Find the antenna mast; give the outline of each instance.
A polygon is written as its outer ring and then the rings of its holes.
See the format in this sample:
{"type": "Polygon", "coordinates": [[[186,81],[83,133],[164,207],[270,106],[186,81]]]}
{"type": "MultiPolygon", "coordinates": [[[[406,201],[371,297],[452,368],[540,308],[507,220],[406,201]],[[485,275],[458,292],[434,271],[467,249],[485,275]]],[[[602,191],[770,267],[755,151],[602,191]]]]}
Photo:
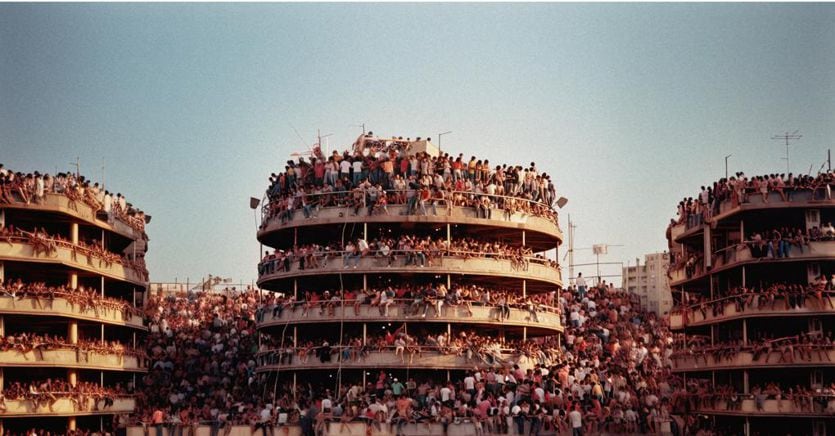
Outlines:
{"type": "Polygon", "coordinates": [[[772,135],[771,140],[781,140],[785,142],[786,150],[786,157],[785,157],[787,168],[787,173],[791,172],[789,162],[789,145],[791,140],[798,140],[803,137],[799,133],[799,129],[798,129],[791,133],[786,132],[783,134],[772,135]]]}

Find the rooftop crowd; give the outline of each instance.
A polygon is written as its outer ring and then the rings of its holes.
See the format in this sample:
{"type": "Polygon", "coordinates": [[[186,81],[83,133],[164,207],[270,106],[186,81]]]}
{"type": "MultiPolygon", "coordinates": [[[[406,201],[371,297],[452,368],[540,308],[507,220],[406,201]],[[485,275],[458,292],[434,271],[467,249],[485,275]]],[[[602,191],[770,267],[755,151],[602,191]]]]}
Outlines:
{"type": "Polygon", "coordinates": [[[787,174],[772,174],[749,177],[740,172],[728,178],[723,178],[710,185],[702,186],[698,196],[684,198],[678,205],[676,222],[680,224],[684,223],[688,228],[705,222],[711,217],[719,213],[722,202],[731,201],[732,208],[748,201],[751,196],[760,196],[764,202],[768,202],[768,195],[773,192],[778,193],[782,202],[791,202],[796,193],[807,191],[812,192],[812,199],[825,200],[832,200],[831,189],[835,182],[835,173],[831,172],[821,173],[816,176],[787,174]]]}
{"type": "Polygon", "coordinates": [[[292,219],[295,211],[302,210],[306,218],[314,215],[317,208],[335,206],[354,208],[354,215],[364,208],[370,213],[388,213],[387,204],[408,204],[406,213],[427,213],[428,205],[437,216],[437,205],[443,205],[446,212],[453,206],[475,207],[489,219],[493,209],[499,209],[510,215],[517,212],[546,217],[556,222],[557,216],[552,206],[556,200],[556,190],[549,175],[538,170],[534,162],[529,165],[493,165],[487,160],[473,156],[468,160],[461,153],[456,157],[446,153],[436,156],[412,149],[414,142],[402,138],[382,139],[370,132],[357,140],[352,149],[325,157],[317,147],[308,159],[301,157],[296,161],[288,161],[283,172],[271,175],[267,195],[269,199],[266,218],[279,217],[284,221],[292,219]]]}
{"type": "Polygon", "coordinates": [[[98,182],[92,183],[83,176],[71,173],[59,173],[55,175],[43,174],[37,171],[31,173],[15,172],[6,168],[0,163],[0,203],[13,204],[13,203],[38,204],[43,203],[47,194],[60,194],[66,196],[70,202],[70,207],[74,208],[80,202],[86,204],[92,208],[94,217],[99,211],[105,213],[109,221],[120,220],[140,232],[144,232],[145,220],[145,213],[133,207],[121,193],[114,194],[100,186],[98,182]]]}

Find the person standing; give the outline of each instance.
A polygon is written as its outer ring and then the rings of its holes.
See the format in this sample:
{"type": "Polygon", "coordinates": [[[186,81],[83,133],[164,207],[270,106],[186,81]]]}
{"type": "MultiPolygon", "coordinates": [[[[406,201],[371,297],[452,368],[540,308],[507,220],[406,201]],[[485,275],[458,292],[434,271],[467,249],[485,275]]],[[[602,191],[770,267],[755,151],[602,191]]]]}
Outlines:
{"type": "Polygon", "coordinates": [[[581,406],[578,402],[573,409],[568,415],[569,423],[572,429],[572,436],[583,436],[582,417],[581,406]]]}

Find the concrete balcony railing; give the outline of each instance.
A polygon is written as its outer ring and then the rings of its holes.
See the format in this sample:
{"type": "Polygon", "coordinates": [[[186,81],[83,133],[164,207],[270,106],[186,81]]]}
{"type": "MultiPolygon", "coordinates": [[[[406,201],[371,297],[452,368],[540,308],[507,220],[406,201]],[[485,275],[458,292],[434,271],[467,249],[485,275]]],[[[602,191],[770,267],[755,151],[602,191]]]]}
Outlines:
{"type": "Polygon", "coordinates": [[[67,416],[92,415],[104,415],[122,413],[130,413],[135,409],[136,403],[134,398],[130,397],[116,397],[112,406],[105,408],[104,406],[105,400],[95,400],[87,396],[88,400],[81,404],[67,397],[59,397],[50,408],[48,404],[40,404],[36,408],[31,400],[11,400],[7,399],[5,402],[6,408],[5,412],[0,412],[0,418],[7,417],[29,417],[33,418],[40,417],[67,416]]]}
{"type": "Polygon", "coordinates": [[[32,245],[24,241],[16,240],[8,243],[4,241],[0,242],[0,260],[8,260],[35,263],[45,263],[62,264],[75,269],[82,270],[114,279],[129,282],[142,287],[146,286],[146,278],[134,269],[115,261],[108,263],[94,256],[88,256],[82,253],[73,253],[73,249],[63,244],[57,244],[53,253],[45,253],[41,252],[36,255],[32,245]]]}
{"type": "Polygon", "coordinates": [[[119,219],[115,219],[109,223],[105,220],[99,219],[94,213],[92,208],[86,203],[82,201],[71,202],[69,198],[63,194],[49,193],[44,195],[44,200],[39,203],[32,202],[29,204],[22,202],[17,202],[9,204],[0,204],[0,208],[10,208],[40,211],[56,212],[79,219],[87,223],[108,231],[114,232],[132,240],[137,240],[143,237],[142,232],[119,219]]]}
{"type": "MultiPolygon", "coordinates": [[[[473,436],[478,434],[473,423],[468,420],[463,420],[459,422],[452,422],[445,432],[441,423],[416,424],[412,423],[406,424],[402,429],[403,434],[411,436],[435,436],[445,434],[449,436],[473,436]]],[[[373,426],[370,430],[365,422],[354,422],[345,423],[346,428],[342,430],[342,424],[338,422],[327,423],[325,434],[329,436],[354,436],[370,434],[377,436],[394,436],[398,435],[396,426],[388,423],[381,423],[380,430],[373,426]]],[[[277,436],[302,436],[301,428],[297,423],[275,427],[273,434],[277,436]]],[[[251,426],[236,425],[231,427],[228,433],[219,433],[228,436],[246,436],[258,435],[262,433],[253,433],[251,426]]],[[[212,436],[211,427],[207,425],[200,425],[195,428],[194,436],[212,436]]],[[[146,436],[145,429],[140,426],[132,426],[127,429],[127,436],[146,436]]],[[[167,436],[172,436],[176,430],[172,431],[164,426],[162,435],[167,436]]],[[[156,434],[154,428],[149,425],[152,434],[156,434]]],[[[553,435],[553,433],[543,433],[543,435],[553,435]]],[[[530,427],[529,422],[526,428],[530,427]]]]}
{"type": "Polygon", "coordinates": [[[259,321],[259,329],[289,324],[317,324],[347,322],[370,322],[413,321],[464,324],[481,324],[519,326],[548,329],[557,332],[562,331],[559,313],[553,310],[537,310],[535,320],[529,311],[516,308],[510,308],[510,316],[499,321],[500,307],[471,305],[472,315],[468,313],[466,306],[442,306],[440,316],[436,316],[434,306],[428,308],[426,317],[422,317],[423,309],[418,310],[416,314],[411,313],[409,304],[413,300],[398,300],[388,308],[388,316],[382,315],[379,307],[362,304],[355,313],[353,301],[346,301],[344,307],[335,307],[332,315],[325,309],[323,314],[318,308],[310,309],[307,316],[303,316],[303,308],[297,306],[295,310],[284,309],[280,316],[273,316],[273,310],[268,306],[259,321]]]}
{"type": "Polygon", "coordinates": [[[770,304],[766,303],[746,307],[741,311],[737,311],[737,306],[733,301],[734,297],[723,298],[714,303],[710,302],[705,304],[704,313],[697,307],[692,306],[685,309],[678,309],[670,313],[670,323],[671,329],[676,330],[682,329],[688,326],[698,326],[739,319],[761,317],[808,316],[835,315],[835,292],[826,292],[823,297],[823,304],[817,299],[807,296],[802,307],[794,309],[787,307],[787,302],[785,298],[778,298],[773,310],[770,304]],[[713,304],[722,304],[721,313],[714,314],[713,304]]]}
{"type": "Polygon", "coordinates": [[[717,370],[752,368],[809,367],[821,367],[826,366],[835,367],[835,350],[822,350],[812,349],[810,360],[802,359],[795,356],[792,362],[780,362],[781,351],[772,351],[767,357],[765,353],[756,360],[752,351],[742,351],[728,359],[721,359],[717,360],[711,352],[698,356],[683,354],[673,355],[673,362],[674,372],[717,370]]]}
{"type": "Polygon", "coordinates": [[[512,353],[513,350],[502,350],[495,360],[486,361],[476,356],[469,358],[453,354],[442,354],[435,350],[430,350],[424,347],[422,353],[411,356],[408,350],[404,352],[405,356],[395,355],[394,348],[383,351],[370,351],[366,357],[355,360],[345,359],[340,362],[342,350],[334,345],[330,361],[322,362],[313,351],[302,361],[297,354],[293,354],[290,362],[281,362],[278,352],[267,351],[258,354],[258,371],[263,372],[295,370],[328,370],[339,369],[394,368],[427,369],[441,370],[446,369],[454,370],[469,369],[476,367],[482,368],[511,366],[517,362],[512,353]]]}
{"type": "MultiPolygon", "coordinates": [[[[818,260],[827,260],[835,258],[835,240],[811,241],[803,247],[802,254],[798,247],[792,247],[789,257],[777,258],[767,257],[755,258],[751,255],[751,251],[746,245],[739,245],[721,251],[713,255],[711,273],[727,270],[741,265],[755,263],[761,264],[768,263],[777,263],[818,260]]],[[[707,275],[703,267],[703,263],[698,261],[694,273],[688,277],[684,266],[670,270],[670,280],[672,287],[690,280],[694,280],[707,275]]]]}
{"type": "Polygon", "coordinates": [[[259,239],[270,233],[283,229],[351,223],[400,223],[404,222],[415,223],[482,225],[540,233],[556,240],[563,241],[563,236],[556,221],[548,217],[520,212],[510,213],[502,209],[493,209],[490,218],[480,218],[475,207],[452,206],[448,212],[445,206],[436,206],[437,214],[433,213],[431,206],[427,206],[428,214],[406,214],[407,206],[403,204],[387,204],[388,214],[380,213],[369,215],[364,207],[356,216],[352,207],[339,207],[335,206],[318,208],[309,218],[305,218],[303,211],[300,209],[293,212],[293,220],[282,219],[276,215],[265,214],[262,226],[258,233],[259,239]]]}
{"type": "Polygon", "coordinates": [[[331,252],[326,262],[318,268],[300,269],[298,261],[291,261],[289,271],[282,269],[280,265],[267,265],[262,263],[259,269],[263,271],[258,280],[258,285],[278,279],[331,274],[354,274],[361,273],[384,274],[408,273],[463,274],[481,276],[496,276],[531,280],[543,282],[558,286],[562,285],[560,269],[548,261],[531,258],[526,267],[508,259],[477,257],[482,253],[470,253],[471,257],[444,256],[435,258],[431,263],[427,262],[423,267],[415,264],[405,265],[402,254],[390,267],[386,258],[376,258],[373,253],[361,258],[356,259],[356,266],[353,268],[353,260],[348,267],[340,252],[331,252]]]}
{"type": "Polygon", "coordinates": [[[835,413],[835,397],[823,397],[825,407],[819,402],[819,398],[815,398],[811,408],[802,408],[798,406],[792,401],[784,399],[780,400],[772,399],[766,399],[763,403],[762,410],[758,410],[755,399],[743,399],[737,407],[729,407],[727,401],[723,400],[717,401],[713,407],[708,407],[700,406],[695,409],[700,413],[711,415],[766,416],[784,417],[788,416],[809,417],[832,417],[835,413]]]}
{"type": "MultiPolygon", "coordinates": [[[[767,197],[768,203],[764,202],[761,193],[749,193],[747,202],[735,205],[731,200],[723,201],[720,205],[718,214],[711,217],[707,222],[720,221],[738,213],[756,210],[792,208],[808,208],[835,207],[835,199],[826,199],[825,192],[822,188],[813,195],[811,191],[807,190],[791,193],[791,201],[783,202],[778,192],[770,192],[767,197]]],[[[671,236],[674,241],[679,242],[702,231],[702,220],[697,219],[692,223],[685,222],[674,225],[671,230],[671,236]]],[[[786,194],[791,191],[787,189],[786,194]]]]}
{"type": "Polygon", "coordinates": [[[142,372],[147,370],[138,356],[130,354],[119,355],[115,353],[103,354],[99,352],[85,351],[79,349],[60,348],[45,350],[41,349],[29,351],[24,353],[17,350],[0,351],[0,367],[41,367],[64,368],[75,368],[101,370],[142,372]]]}
{"type": "Polygon", "coordinates": [[[117,310],[113,308],[101,307],[97,309],[90,307],[84,309],[64,298],[57,297],[53,299],[45,298],[40,298],[0,295],[0,314],[32,315],[41,316],[58,316],[100,322],[115,325],[121,325],[141,329],[146,329],[143,323],[143,317],[134,313],[127,313],[122,310],[117,310]]]}

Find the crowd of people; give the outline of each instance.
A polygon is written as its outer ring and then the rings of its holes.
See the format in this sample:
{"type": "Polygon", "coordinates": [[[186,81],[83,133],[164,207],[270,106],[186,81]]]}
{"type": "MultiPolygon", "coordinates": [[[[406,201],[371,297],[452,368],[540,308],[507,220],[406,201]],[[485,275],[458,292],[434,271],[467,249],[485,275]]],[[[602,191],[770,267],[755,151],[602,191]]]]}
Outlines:
{"type": "Polygon", "coordinates": [[[769,193],[774,192],[778,193],[782,202],[791,202],[794,195],[799,192],[808,191],[812,192],[812,198],[822,200],[832,200],[831,190],[835,182],[835,173],[830,171],[816,176],[787,174],[772,174],[761,176],[748,177],[743,173],[738,173],[728,178],[723,178],[710,185],[702,186],[699,194],[695,197],[688,197],[679,202],[677,213],[677,224],[685,224],[689,228],[705,222],[713,216],[719,213],[720,205],[730,200],[732,207],[748,202],[750,196],[760,196],[763,202],[767,203],[769,193]]]}
{"type": "MultiPolygon", "coordinates": [[[[468,422],[483,432],[513,432],[526,425],[532,435],[544,431],[581,429],[587,432],[652,432],[671,422],[673,392],[682,388],[681,381],[670,373],[673,340],[665,321],[643,311],[629,295],[601,282],[600,286],[571,287],[559,293],[536,296],[540,303],[556,306],[565,327],[565,342],[553,337],[505,340],[469,331],[447,334],[412,326],[389,329],[385,334],[363,337],[348,335],[337,341],[304,337],[296,345],[291,335],[262,336],[259,348],[253,323],[269,312],[280,318],[283,310],[328,310],[326,295],[336,295],[341,305],[344,297],[336,290],[323,292],[317,304],[310,292],[302,300],[267,295],[258,311],[258,295],[253,292],[230,294],[197,293],[186,296],[154,296],[148,303],[148,314],[152,319],[148,346],[152,362],[137,417],[150,431],[156,426],[188,427],[200,422],[211,425],[217,433],[232,424],[250,425],[253,430],[290,424],[301,425],[306,436],[330,425],[346,425],[353,421],[366,422],[369,429],[388,423],[399,430],[407,423],[451,425],[468,422]],[[377,352],[393,353],[405,364],[427,352],[462,355],[476,368],[449,382],[430,376],[403,377],[384,371],[364,384],[343,374],[340,384],[319,379],[301,381],[294,387],[288,376],[268,381],[253,371],[257,364],[276,364],[288,368],[301,363],[358,362],[377,352]]],[[[423,290],[439,285],[395,287],[393,299],[401,298],[414,314],[424,310],[423,290]]],[[[509,303],[511,292],[469,289],[471,304],[498,299],[509,303]]],[[[360,304],[371,304],[385,289],[368,291],[360,304]]],[[[527,303],[516,294],[515,304],[527,303]]]]}
{"type": "Polygon", "coordinates": [[[64,379],[47,379],[39,381],[23,382],[18,381],[7,383],[0,397],[0,416],[7,411],[6,401],[29,401],[34,409],[45,407],[54,412],[54,406],[57,401],[63,398],[69,399],[73,405],[73,411],[103,411],[113,406],[116,398],[130,394],[120,383],[112,387],[106,387],[92,382],[78,381],[74,385],[64,379]]]}
{"type": "Polygon", "coordinates": [[[71,173],[59,173],[54,176],[37,172],[31,173],[13,172],[0,163],[0,203],[13,204],[13,203],[38,204],[43,203],[47,194],[61,194],[67,197],[71,208],[77,208],[77,203],[81,202],[88,205],[93,211],[94,216],[101,212],[107,215],[108,221],[119,220],[127,224],[136,230],[144,233],[145,219],[145,213],[133,207],[121,193],[114,194],[100,186],[98,182],[92,183],[83,176],[71,173]]]}
{"type": "Polygon", "coordinates": [[[60,234],[49,234],[44,228],[35,228],[29,231],[11,225],[7,226],[0,224],[0,240],[10,245],[14,242],[23,242],[32,246],[34,256],[56,257],[59,246],[71,250],[71,259],[79,263],[79,254],[84,256],[87,265],[101,267],[111,267],[115,262],[133,270],[145,281],[148,277],[148,272],[143,256],[136,256],[133,260],[124,254],[118,254],[107,250],[99,240],[93,239],[86,241],[79,239],[76,244],[60,234]]]}
{"type": "Polygon", "coordinates": [[[315,215],[316,208],[336,206],[353,208],[356,215],[364,208],[370,213],[388,213],[387,204],[407,204],[407,214],[420,212],[426,215],[428,205],[437,216],[437,205],[443,205],[447,214],[452,206],[475,207],[480,217],[491,218],[492,210],[498,209],[509,215],[519,212],[548,218],[556,222],[557,215],[552,206],[556,200],[556,190],[550,176],[539,171],[533,161],[528,166],[514,165],[491,165],[489,160],[472,157],[468,160],[461,154],[455,157],[446,153],[437,156],[409,150],[413,141],[399,139],[382,140],[369,133],[363,141],[358,142],[352,150],[325,157],[318,148],[308,160],[288,161],[283,172],[269,176],[268,201],[264,223],[277,216],[283,221],[291,220],[297,210],[302,210],[306,218],[315,215]]]}
{"type": "Polygon", "coordinates": [[[767,363],[771,362],[791,364],[797,362],[809,362],[815,359],[821,362],[832,362],[830,352],[835,348],[831,331],[824,334],[823,332],[811,333],[802,332],[796,335],[775,338],[764,336],[757,339],[749,340],[747,345],[742,339],[721,341],[710,344],[709,338],[697,336],[686,341],[676,341],[681,344],[672,356],[673,360],[692,359],[697,363],[702,360],[706,366],[710,366],[709,357],[716,363],[733,362],[740,353],[751,353],[753,363],[767,363]]]}
{"type": "Polygon", "coordinates": [[[257,316],[259,322],[264,320],[267,313],[271,314],[273,319],[279,319],[285,311],[295,312],[300,309],[303,317],[308,316],[311,310],[322,315],[335,316],[337,307],[352,307],[354,316],[360,316],[363,306],[376,307],[382,316],[388,316],[389,308],[394,305],[404,306],[403,315],[426,317],[431,308],[434,317],[442,317],[446,308],[464,308],[472,317],[472,306],[492,307],[496,321],[502,321],[510,317],[510,308],[525,310],[531,320],[538,322],[537,313],[543,311],[560,312],[553,293],[534,294],[523,296],[511,289],[499,289],[473,284],[453,284],[448,291],[446,283],[428,283],[423,285],[404,283],[382,288],[373,288],[353,290],[337,290],[301,291],[298,298],[292,295],[269,293],[264,297],[257,316]]]}
{"type": "Polygon", "coordinates": [[[356,268],[362,258],[372,258],[390,267],[396,264],[402,256],[404,266],[413,266],[422,267],[434,265],[445,257],[452,257],[465,259],[478,258],[485,258],[510,261],[514,270],[527,270],[531,262],[543,264],[556,269],[559,263],[539,254],[534,254],[531,248],[526,246],[515,246],[497,241],[482,241],[472,238],[464,238],[420,237],[412,235],[402,235],[397,238],[380,237],[368,241],[361,238],[346,241],[344,245],[334,242],[326,245],[312,244],[301,245],[287,250],[277,249],[271,253],[266,251],[259,266],[259,275],[272,274],[278,272],[290,272],[294,267],[300,270],[322,268],[336,257],[341,257],[343,268],[356,268]]]}
{"type": "Polygon", "coordinates": [[[95,289],[82,286],[73,289],[68,285],[50,286],[43,282],[35,282],[29,283],[19,279],[0,280],[0,297],[10,297],[20,300],[26,298],[33,299],[37,308],[46,309],[52,307],[52,302],[57,298],[64,299],[82,312],[91,310],[97,315],[111,313],[120,313],[123,319],[130,319],[134,316],[143,316],[142,309],[135,307],[129,302],[116,298],[103,296],[95,289]]]}
{"type": "Polygon", "coordinates": [[[255,367],[258,348],[255,319],[259,296],[255,290],[238,291],[231,289],[225,292],[191,292],[180,294],[161,293],[149,296],[144,310],[150,326],[146,344],[150,362],[149,372],[139,382],[135,420],[147,424],[155,422],[160,414],[166,416],[166,421],[185,425],[192,422],[221,420],[230,423],[241,422],[238,417],[257,406],[263,395],[264,386],[256,381],[255,367]]]}
{"type": "Polygon", "coordinates": [[[829,413],[835,412],[828,404],[835,398],[835,383],[823,386],[820,390],[800,385],[787,386],[778,382],[770,382],[762,384],[755,384],[748,393],[743,393],[737,386],[711,384],[709,380],[699,379],[694,379],[687,382],[686,390],[677,394],[676,402],[680,404],[687,410],[695,411],[700,410],[742,410],[743,400],[754,400],[757,411],[765,411],[765,400],[775,400],[777,411],[782,412],[786,411],[788,405],[792,405],[794,413],[820,413],[825,411],[829,413]]]}
{"type": "Polygon", "coordinates": [[[785,282],[765,283],[748,287],[736,286],[724,291],[720,292],[712,299],[701,293],[686,293],[673,309],[674,313],[681,313],[685,316],[684,323],[692,320],[692,314],[699,312],[702,319],[707,319],[709,314],[713,317],[722,316],[729,305],[733,305],[736,313],[742,313],[748,310],[776,310],[780,309],[795,310],[806,307],[807,300],[814,302],[816,308],[823,310],[828,308],[835,309],[835,303],[833,299],[835,292],[835,274],[829,278],[824,273],[812,283],[806,285],[785,282]]]}
{"type": "Polygon", "coordinates": [[[142,361],[146,355],[144,349],[135,349],[117,341],[80,339],[74,344],[66,338],[57,335],[25,333],[0,336],[0,351],[14,350],[23,354],[33,352],[36,358],[45,351],[60,349],[72,349],[77,351],[79,358],[83,354],[114,354],[121,357],[126,355],[136,357],[139,361],[139,366],[143,366],[142,361]]]}

